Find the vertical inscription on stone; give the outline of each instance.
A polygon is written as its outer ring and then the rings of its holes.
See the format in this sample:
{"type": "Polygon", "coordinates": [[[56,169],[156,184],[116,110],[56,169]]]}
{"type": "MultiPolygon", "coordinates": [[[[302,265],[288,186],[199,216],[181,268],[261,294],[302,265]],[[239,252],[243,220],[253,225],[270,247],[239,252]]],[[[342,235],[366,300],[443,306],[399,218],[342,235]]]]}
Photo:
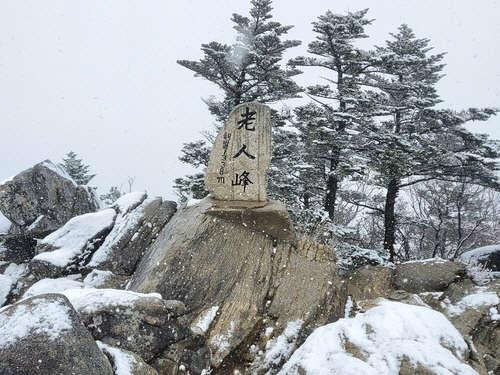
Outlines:
{"type": "Polygon", "coordinates": [[[205,177],[205,184],[207,189],[215,199],[227,201],[248,201],[261,202],[266,201],[267,174],[271,157],[271,133],[270,108],[257,102],[250,102],[235,107],[225,124],[220,130],[212,149],[205,177]]]}

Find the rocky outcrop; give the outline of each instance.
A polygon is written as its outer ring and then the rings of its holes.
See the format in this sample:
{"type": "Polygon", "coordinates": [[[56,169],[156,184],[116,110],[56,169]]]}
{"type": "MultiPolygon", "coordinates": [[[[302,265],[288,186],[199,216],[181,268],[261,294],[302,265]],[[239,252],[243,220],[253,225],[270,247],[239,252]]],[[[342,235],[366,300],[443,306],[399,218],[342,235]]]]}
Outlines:
{"type": "Polygon", "coordinates": [[[116,214],[113,209],[105,209],[98,212],[81,215],[73,218],[69,221],[61,228],[47,236],[38,244],[37,249],[38,254],[32,260],[29,265],[32,273],[39,279],[47,277],[55,278],[65,274],[76,273],[85,266],[91,256],[96,250],[102,244],[114,225],[116,214]]]}
{"type": "Polygon", "coordinates": [[[130,276],[141,258],[154,240],[159,232],[170,219],[176,211],[176,203],[169,201],[164,201],[159,197],[150,199],[145,192],[133,192],[122,197],[110,207],[97,212],[78,216],[71,219],[62,227],[39,242],[36,249],[38,253],[31,261],[29,266],[32,273],[37,279],[49,277],[54,278],[73,273],[87,273],[95,269],[110,271],[119,276],[130,276]]]}
{"type": "MultiPolygon", "coordinates": [[[[275,225],[266,233],[266,226],[247,225],[245,217],[251,217],[255,223],[269,222],[269,217],[283,216],[284,207],[274,210],[268,208],[240,209],[239,214],[231,207],[226,215],[221,207],[214,207],[208,197],[195,206],[185,208],[170,221],[139,265],[130,282],[129,289],[140,292],[158,292],[166,299],[174,299],[182,301],[188,309],[186,317],[194,329],[205,333],[211,352],[211,366],[225,372],[255,362],[254,372],[264,371],[271,366],[279,366],[280,361],[264,362],[265,354],[258,355],[260,351],[264,352],[268,341],[280,336],[291,322],[301,325],[296,336],[314,327],[336,319],[343,314],[343,301],[337,269],[332,257],[321,257],[321,261],[310,260],[299,247],[290,220],[272,221],[275,225]]],[[[314,248],[302,242],[301,247],[314,248]]],[[[276,201],[269,205],[281,206],[276,201]]]]}
{"type": "Polygon", "coordinates": [[[464,337],[468,339],[474,355],[473,359],[476,363],[478,367],[484,366],[488,374],[491,373],[495,374],[500,372],[500,281],[495,281],[485,286],[476,286],[469,279],[462,282],[452,284],[438,299],[438,304],[434,305],[435,308],[443,312],[464,337]]]}
{"type": "Polygon", "coordinates": [[[121,198],[111,206],[117,213],[116,221],[113,228],[102,245],[93,255],[87,267],[109,270],[118,275],[125,275],[130,276],[133,272],[139,261],[164,226],[172,217],[176,211],[176,203],[171,201],[163,201],[161,197],[148,198],[146,192],[135,192],[121,198]]]}
{"type": "Polygon", "coordinates": [[[465,265],[463,263],[450,261],[441,259],[428,259],[430,260],[403,263],[397,266],[394,272],[394,281],[397,288],[413,293],[444,291],[449,285],[465,277],[466,273],[465,265]]]}
{"type": "Polygon", "coordinates": [[[393,275],[394,271],[391,267],[371,266],[366,266],[347,272],[343,277],[347,286],[347,295],[354,299],[354,301],[359,302],[380,297],[387,298],[394,292],[396,288],[394,284],[393,275]]]}
{"type": "Polygon", "coordinates": [[[0,210],[13,224],[10,230],[10,234],[26,234],[32,237],[42,237],[64,225],[68,220],[75,216],[96,211],[100,206],[92,191],[86,187],[77,185],[65,172],[62,168],[46,160],[20,173],[0,186],[0,210]]]}
{"type": "Polygon", "coordinates": [[[78,315],[65,296],[58,294],[48,294],[27,299],[0,310],[0,373],[7,375],[35,375],[58,374],[92,374],[113,375],[112,367],[89,333],[81,323],[78,315]]]}
{"type": "Polygon", "coordinates": [[[79,314],[83,323],[90,331],[94,339],[111,346],[116,347],[136,353],[148,362],[172,344],[187,338],[190,334],[189,328],[180,323],[177,318],[185,313],[185,306],[179,301],[163,301],[159,295],[141,295],[127,291],[123,291],[108,289],[86,290],[70,290],[63,292],[79,314]]]}

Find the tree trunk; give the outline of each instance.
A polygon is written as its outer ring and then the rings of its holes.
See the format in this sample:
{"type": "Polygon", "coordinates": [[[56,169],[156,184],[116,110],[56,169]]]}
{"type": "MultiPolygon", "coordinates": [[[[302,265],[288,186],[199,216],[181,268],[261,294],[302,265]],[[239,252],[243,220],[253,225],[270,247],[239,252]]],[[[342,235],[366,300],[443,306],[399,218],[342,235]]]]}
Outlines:
{"type": "Polygon", "coordinates": [[[335,211],[335,206],[337,194],[339,187],[339,180],[337,176],[331,174],[336,172],[340,161],[340,152],[337,148],[332,151],[332,158],[330,161],[329,174],[327,180],[326,192],[325,201],[325,209],[328,213],[330,220],[334,221],[335,211]]]}
{"type": "Polygon", "coordinates": [[[389,254],[389,261],[392,262],[394,261],[395,253],[395,232],[396,228],[395,209],[395,204],[399,189],[398,185],[397,180],[393,179],[388,183],[387,190],[384,217],[384,227],[385,231],[384,236],[384,248],[389,254]]]}
{"type": "Polygon", "coordinates": [[[333,221],[335,214],[335,204],[338,187],[339,182],[337,177],[329,175],[327,181],[327,188],[325,200],[325,209],[328,213],[330,219],[333,221]]]}

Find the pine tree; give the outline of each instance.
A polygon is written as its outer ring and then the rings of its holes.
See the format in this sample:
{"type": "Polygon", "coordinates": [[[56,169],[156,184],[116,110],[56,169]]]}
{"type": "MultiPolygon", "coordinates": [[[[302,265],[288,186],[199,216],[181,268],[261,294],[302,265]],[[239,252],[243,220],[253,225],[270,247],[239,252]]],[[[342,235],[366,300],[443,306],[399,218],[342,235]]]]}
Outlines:
{"type": "Polygon", "coordinates": [[[308,151],[303,162],[309,166],[309,171],[303,175],[309,196],[316,200],[323,200],[323,206],[330,219],[334,220],[336,204],[341,182],[345,177],[359,172],[351,146],[353,142],[352,132],[367,119],[369,98],[361,87],[367,70],[370,66],[369,54],[354,45],[356,41],[367,37],[363,28],[373,21],[366,18],[367,9],[356,12],[350,12],[345,15],[334,14],[330,10],[313,22],[313,31],[317,33],[317,39],[309,44],[308,51],[313,57],[299,56],[288,63],[294,67],[318,67],[326,71],[325,84],[308,87],[306,92],[313,102],[295,111],[297,121],[295,125],[299,131],[308,151]]]}
{"type": "Polygon", "coordinates": [[[86,185],[97,175],[88,173],[90,168],[89,166],[82,163],[82,159],[77,159],[77,154],[72,151],[66,154],[67,158],[63,158],[63,163],[59,164],[69,175],[79,185],[86,185]]]}
{"type": "MultiPolygon", "coordinates": [[[[227,119],[233,107],[244,102],[255,101],[266,103],[296,97],[301,88],[290,78],[300,72],[294,69],[284,70],[280,65],[283,54],[286,50],[301,44],[296,40],[281,40],[292,26],[282,26],[279,22],[271,21],[271,0],[251,0],[250,18],[233,13],[232,20],[235,24],[234,28],[237,33],[236,44],[230,45],[213,42],[201,45],[204,57],[198,61],[178,60],[179,64],[195,72],[195,76],[204,78],[215,84],[224,93],[221,101],[212,96],[204,101],[212,113],[220,124],[227,119]]],[[[182,151],[184,155],[180,160],[197,167],[205,167],[208,159],[209,148],[201,141],[186,144],[182,151]]],[[[188,192],[197,196],[205,194],[200,184],[202,172],[194,175],[176,179],[176,188],[179,194],[183,196],[188,192]]]]}
{"type": "Polygon", "coordinates": [[[100,198],[105,205],[109,206],[113,203],[119,198],[123,195],[120,190],[117,186],[112,186],[109,191],[109,192],[100,196],[100,198]]]}
{"type": "Polygon", "coordinates": [[[375,63],[380,73],[371,75],[371,83],[381,91],[377,105],[381,116],[378,121],[365,125],[362,130],[368,146],[365,153],[369,166],[377,172],[376,182],[386,190],[384,213],[384,247],[390,255],[390,260],[394,261],[396,254],[395,246],[397,223],[395,211],[397,198],[402,189],[420,182],[435,179],[453,180],[465,175],[469,182],[498,188],[500,185],[494,171],[499,170],[499,163],[495,160],[500,156],[498,144],[482,136],[475,135],[464,128],[464,124],[471,120],[484,120],[497,112],[493,109],[478,110],[472,109],[458,114],[448,110],[438,110],[434,108],[440,101],[435,86],[441,77],[443,54],[430,55],[429,39],[417,39],[411,29],[406,25],[402,25],[397,34],[391,34],[394,40],[387,42],[386,46],[377,48],[377,59],[375,63]]]}

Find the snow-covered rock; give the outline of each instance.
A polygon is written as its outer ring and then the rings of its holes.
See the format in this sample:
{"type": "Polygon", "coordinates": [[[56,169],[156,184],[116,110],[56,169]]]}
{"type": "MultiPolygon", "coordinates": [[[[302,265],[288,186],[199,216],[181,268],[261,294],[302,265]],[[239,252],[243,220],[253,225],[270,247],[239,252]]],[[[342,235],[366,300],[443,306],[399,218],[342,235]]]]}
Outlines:
{"type": "Polygon", "coordinates": [[[0,184],[0,209],[13,225],[9,230],[11,234],[27,233],[36,237],[44,236],[62,226],[72,217],[97,210],[100,204],[95,198],[95,194],[86,187],[77,185],[64,171],[61,167],[47,160],[24,171],[0,184]]]}
{"type": "Polygon", "coordinates": [[[316,329],[295,352],[279,373],[283,375],[299,374],[304,375],[310,374],[375,375],[413,374],[419,373],[432,374],[451,374],[474,375],[478,373],[465,363],[469,354],[466,342],[444,315],[429,308],[382,300],[377,306],[350,319],[341,319],[334,323],[316,329]],[[428,372],[416,372],[417,369],[428,372]]]}
{"type": "Polygon", "coordinates": [[[94,338],[112,346],[131,351],[141,356],[144,360],[148,361],[174,343],[186,338],[190,335],[190,330],[175,319],[185,312],[185,306],[179,301],[164,301],[159,294],[142,294],[129,291],[109,289],[71,289],[60,292],[67,297],[80,316],[84,324],[89,330],[94,338]]]}
{"type": "Polygon", "coordinates": [[[394,281],[397,288],[413,293],[418,293],[434,291],[443,291],[451,284],[465,277],[466,269],[463,263],[450,261],[436,258],[437,259],[429,259],[421,261],[412,261],[403,263],[397,266],[394,272],[394,281]]]}
{"type": "Polygon", "coordinates": [[[30,268],[35,275],[39,277],[57,277],[70,270],[77,270],[85,265],[89,258],[93,253],[105,239],[107,235],[113,227],[116,216],[114,209],[105,209],[99,212],[86,214],[75,217],[68,221],[65,225],[42,240],[37,247],[39,254],[34,257],[30,264],[30,268]]]}
{"type": "Polygon", "coordinates": [[[159,232],[176,212],[176,203],[171,201],[163,201],[161,197],[147,198],[146,192],[132,192],[119,198],[112,206],[117,213],[116,221],[112,230],[107,236],[105,241],[93,255],[87,266],[91,268],[96,268],[109,270],[118,275],[131,275],[137,264],[159,232]]]}
{"type": "Polygon", "coordinates": [[[12,224],[0,211],[0,235],[4,235],[8,233],[12,224]]]}
{"type": "Polygon", "coordinates": [[[471,282],[466,280],[464,282],[453,284],[439,297],[439,305],[435,307],[443,312],[464,337],[472,340],[472,347],[477,350],[476,359],[477,362],[484,365],[489,373],[500,373],[500,281],[497,280],[485,286],[475,286],[471,282]]]}
{"type": "Polygon", "coordinates": [[[69,302],[67,298],[59,294],[47,294],[26,299],[0,309],[0,374],[30,375],[63,374],[92,374],[113,375],[112,367],[89,333],[81,323],[78,315],[69,302]]]}

